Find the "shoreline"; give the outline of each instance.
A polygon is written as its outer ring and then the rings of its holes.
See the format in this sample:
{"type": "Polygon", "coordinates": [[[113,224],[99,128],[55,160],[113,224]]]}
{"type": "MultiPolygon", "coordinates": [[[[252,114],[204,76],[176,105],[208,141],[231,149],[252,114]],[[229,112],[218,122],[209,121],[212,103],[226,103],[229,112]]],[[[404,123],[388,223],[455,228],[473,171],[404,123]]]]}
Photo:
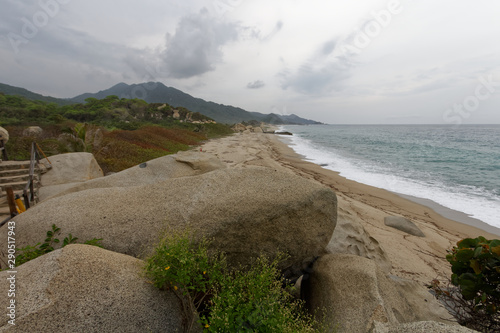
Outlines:
{"type": "Polygon", "coordinates": [[[437,213],[442,216],[458,223],[464,224],[475,227],[484,231],[488,233],[493,234],[498,238],[500,238],[500,228],[498,228],[480,220],[470,216],[466,213],[449,208],[429,199],[414,196],[393,192],[397,195],[409,200],[428,207],[435,211],[437,213]]]}
{"type": "MultiPolygon", "coordinates": [[[[277,137],[279,143],[283,144],[286,147],[276,147],[280,153],[284,153],[285,159],[294,167],[323,175],[327,175],[336,178],[334,183],[343,184],[349,184],[351,188],[363,189],[367,192],[376,191],[381,199],[384,194],[388,197],[396,197],[401,199],[399,200],[391,198],[399,204],[406,200],[415,211],[430,209],[435,213],[429,215],[436,215],[441,218],[446,226],[450,223],[458,223],[457,230],[463,227],[465,232],[474,235],[483,232],[492,236],[499,237],[500,233],[497,235],[480,227],[478,224],[491,228],[495,231],[500,232],[500,229],[494,227],[482,221],[470,217],[466,214],[443,206],[429,199],[421,198],[402,194],[365,184],[341,176],[339,172],[324,168],[322,166],[306,160],[304,156],[297,153],[286,143],[282,141],[280,137],[277,137]],[[464,220],[458,221],[443,215],[455,216],[464,220]],[[300,161],[293,161],[298,158],[300,161]]],[[[348,191],[343,190],[340,186],[336,189],[343,193],[348,191]]]]}
{"type": "MultiPolygon", "coordinates": [[[[388,190],[387,191],[400,197],[430,208],[435,212],[443,217],[452,221],[474,227],[482,230],[487,233],[493,234],[496,238],[500,238],[500,228],[494,226],[460,211],[444,206],[430,199],[415,196],[396,192],[388,190]]],[[[362,183],[342,176],[339,171],[328,169],[307,159],[307,157],[296,152],[291,145],[291,141],[290,138],[278,136],[279,140],[290,148],[300,158],[304,161],[317,165],[323,169],[331,171],[337,174],[338,176],[350,181],[367,186],[384,190],[385,189],[362,183]]]]}
{"type": "MultiPolygon", "coordinates": [[[[241,168],[250,167],[254,165],[280,169],[320,183],[335,191],[338,201],[338,219],[337,226],[353,223],[361,226],[362,232],[366,233],[370,243],[358,245],[368,248],[379,248],[392,264],[389,274],[409,279],[425,284],[436,278],[445,279],[451,275],[450,265],[445,258],[448,250],[455,246],[458,241],[464,238],[482,236],[490,239],[499,238],[499,236],[479,228],[477,224],[468,225],[443,216],[434,209],[389,191],[360,183],[344,178],[337,172],[322,168],[321,166],[305,160],[275,134],[249,133],[247,134],[236,134],[226,137],[207,141],[202,147],[202,150],[215,155],[230,168],[241,168]],[[425,237],[413,236],[385,225],[384,220],[386,216],[402,216],[412,221],[421,229],[425,237]]],[[[359,240],[353,239],[354,244],[359,240]]]]}

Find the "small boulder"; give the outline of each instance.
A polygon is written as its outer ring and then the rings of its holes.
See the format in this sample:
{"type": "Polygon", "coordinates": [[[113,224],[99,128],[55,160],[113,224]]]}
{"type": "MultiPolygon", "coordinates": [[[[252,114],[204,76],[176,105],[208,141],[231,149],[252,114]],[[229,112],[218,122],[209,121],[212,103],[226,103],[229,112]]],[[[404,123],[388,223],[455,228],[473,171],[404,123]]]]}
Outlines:
{"type": "Polygon", "coordinates": [[[309,307],[313,310],[327,310],[324,314],[326,323],[339,324],[338,332],[369,332],[379,325],[392,326],[407,322],[426,321],[453,322],[453,318],[427,290],[426,288],[413,281],[388,278],[374,261],[357,256],[342,254],[328,254],[318,259],[313,266],[313,270],[308,279],[302,282],[303,294],[309,307]]]}
{"type": "Polygon", "coordinates": [[[7,130],[5,128],[1,127],[0,128],[0,140],[3,140],[3,143],[6,144],[8,142],[9,138],[9,134],[7,130]]]}
{"type": "Polygon", "coordinates": [[[24,129],[23,132],[23,136],[26,137],[36,137],[40,136],[43,132],[43,129],[38,126],[31,126],[29,127],[24,129]]]}
{"type": "Polygon", "coordinates": [[[425,234],[411,221],[405,218],[397,216],[388,216],[384,218],[384,220],[385,225],[386,225],[404,232],[408,233],[408,234],[420,237],[425,237],[425,234]]]}
{"type": "MultiPolygon", "coordinates": [[[[162,291],[147,282],[141,274],[143,262],[135,258],[88,245],[68,245],[62,249],[56,250],[17,267],[16,280],[16,313],[15,326],[8,323],[9,317],[5,315],[0,317],[0,331],[7,332],[183,332],[182,305],[172,292],[162,291]]],[[[9,271],[1,271],[0,276],[0,284],[3,290],[9,290],[8,283],[9,271]]],[[[0,296],[0,304],[9,304],[8,292],[2,292],[0,296]]]]}
{"type": "Polygon", "coordinates": [[[263,133],[263,129],[260,127],[255,127],[254,130],[255,133],[263,133]]]}

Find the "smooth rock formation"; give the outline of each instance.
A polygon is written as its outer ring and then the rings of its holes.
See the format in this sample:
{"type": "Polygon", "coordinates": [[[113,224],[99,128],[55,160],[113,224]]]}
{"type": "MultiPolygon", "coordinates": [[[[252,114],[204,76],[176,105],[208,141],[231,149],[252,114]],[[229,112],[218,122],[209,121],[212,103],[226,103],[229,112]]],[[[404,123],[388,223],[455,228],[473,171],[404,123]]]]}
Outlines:
{"type": "Polygon", "coordinates": [[[336,227],[332,237],[327,247],[327,251],[330,253],[336,253],[351,254],[367,258],[375,261],[376,263],[384,272],[389,273],[392,268],[391,262],[385,252],[381,247],[378,241],[369,235],[361,223],[354,218],[345,214],[339,214],[336,227]]]}
{"type": "MultiPolygon", "coordinates": [[[[161,291],[145,280],[141,273],[143,262],[135,258],[88,245],[69,245],[62,249],[57,250],[26,263],[17,268],[16,281],[16,315],[15,326],[8,324],[9,317],[5,315],[0,317],[0,331],[5,332],[182,332],[182,309],[179,301],[172,292],[161,291]]],[[[7,305],[9,301],[7,293],[9,272],[3,270],[0,274],[0,284],[5,292],[0,293],[0,304],[7,305]]]]}
{"type": "Polygon", "coordinates": [[[37,126],[31,126],[24,129],[22,134],[26,137],[36,137],[42,134],[43,133],[43,129],[41,127],[37,126]]]}
{"type": "MultiPolygon", "coordinates": [[[[91,153],[79,152],[77,153],[69,153],[50,156],[49,158],[52,168],[44,174],[41,182],[43,186],[63,184],[85,181],[103,176],[102,170],[91,153]]],[[[49,163],[45,158],[41,163],[48,165],[49,163]]]]}
{"type": "Polygon", "coordinates": [[[357,256],[342,254],[329,254],[317,260],[308,279],[302,282],[303,294],[312,309],[326,309],[326,321],[338,325],[338,332],[369,332],[380,326],[394,326],[403,323],[421,321],[435,321],[453,323],[453,318],[424,287],[419,285],[415,282],[401,279],[391,279],[387,277],[374,261],[357,256]]]}
{"type": "Polygon", "coordinates": [[[209,172],[214,170],[226,168],[227,166],[218,159],[215,155],[207,153],[202,153],[195,151],[179,151],[178,153],[172,156],[176,161],[180,163],[184,163],[190,166],[197,173],[191,173],[191,175],[199,174],[209,172]]]}
{"type": "Polygon", "coordinates": [[[407,219],[402,217],[396,216],[388,216],[383,219],[385,220],[384,221],[385,225],[389,226],[415,236],[421,237],[425,237],[425,235],[414,223],[407,219]]]}
{"type": "Polygon", "coordinates": [[[417,322],[402,324],[391,328],[386,331],[385,330],[373,331],[373,333],[436,333],[473,333],[477,331],[466,328],[466,327],[454,325],[448,325],[443,323],[431,321],[420,321],[422,322],[417,322]]]}
{"type": "MultiPolygon", "coordinates": [[[[195,151],[187,151],[171,155],[160,157],[111,175],[90,180],[85,182],[75,183],[63,186],[42,187],[40,190],[41,201],[54,196],[59,196],[88,189],[99,188],[122,187],[137,186],[157,183],[172,178],[191,176],[227,167],[215,156],[208,153],[202,153],[195,151]]],[[[45,185],[45,176],[43,176],[42,181],[45,185]]]]}
{"type": "MultiPolygon", "coordinates": [[[[277,251],[287,252],[291,257],[283,265],[291,278],[300,276],[302,268],[306,266],[316,257],[324,254],[336,224],[336,196],[332,190],[317,183],[285,172],[263,167],[248,167],[218,170],[197,176],[176,178],[142,186],[91,189],[69,194],[44,201],[16,217],[16,246],[21,247],[39,242],[54,223],[61,228],[62,233],[69,233],[81,239],[103,238],[102,244],[110,250],[138,257],[151,250],[157,242],[159,235],[168,227],[181,230],[188,228],[197,237],[205,236],[215,239],[213,245],[226,252],[229,262],[233,264],[249,264],[253,258],[262,253],[273,257],[277,251]]],[[[5,237],[6,228],[0,228],[0,237],[5,237]]]]}

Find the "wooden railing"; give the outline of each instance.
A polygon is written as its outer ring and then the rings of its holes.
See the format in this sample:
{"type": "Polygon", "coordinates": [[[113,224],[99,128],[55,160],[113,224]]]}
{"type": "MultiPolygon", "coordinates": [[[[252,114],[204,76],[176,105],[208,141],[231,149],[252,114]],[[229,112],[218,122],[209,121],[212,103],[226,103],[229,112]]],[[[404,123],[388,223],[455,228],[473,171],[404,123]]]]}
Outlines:
{"type": "Polygon", "coordinates": [[[23,191],[23,199],[26,210],[27,208],[28,210],[35,201],[34,177],[34,175],[36,164],[38,164],[42,156],[40,154],[44,156],[51,165],[51,161],[47,158],[42,150],[36,142],[32,142],[30,158],[29,178],[27,183],[23,191]]]}
{"type": "MultiPolygon", "coordinates": [[[[32,142],[30,158],[29,177],[22,194],[25,208],[26,210],[35,204],[35,196],[34,175],[36,166],[39,162],[41,158],[41,155],[43,155],[47,161],[51,164],[50,160],[46,156],[36,142],[32,142]]],[[[7,199],[11,216],[7,219],[1,222],[0,226],[4,225],[7,221],[19,214],[18,211],[15,200],[16,200],[14,194],[12,187],[6,188],[7,199]]]]}

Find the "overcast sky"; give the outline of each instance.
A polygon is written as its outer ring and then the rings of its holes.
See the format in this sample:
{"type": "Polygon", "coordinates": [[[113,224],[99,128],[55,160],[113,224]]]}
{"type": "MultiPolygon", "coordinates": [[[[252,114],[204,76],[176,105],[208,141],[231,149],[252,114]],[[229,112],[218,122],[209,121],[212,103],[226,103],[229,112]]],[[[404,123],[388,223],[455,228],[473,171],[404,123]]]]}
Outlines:
{"type": "Polygon", "coordinates": [[[200,98],[264,113],[292,114],[328,123],[436,123],[441,124],[500,123],[500,3],[492,0],[389,1],[367,0],[346,1],[320,0],[195,0],[191,1],[157,0],[85,0],[1,0],[0,23],[0,82],[56,97],[73,97],[85,92],[97,92],[120,82],[131,83],[158,81],[200,98]]]}

